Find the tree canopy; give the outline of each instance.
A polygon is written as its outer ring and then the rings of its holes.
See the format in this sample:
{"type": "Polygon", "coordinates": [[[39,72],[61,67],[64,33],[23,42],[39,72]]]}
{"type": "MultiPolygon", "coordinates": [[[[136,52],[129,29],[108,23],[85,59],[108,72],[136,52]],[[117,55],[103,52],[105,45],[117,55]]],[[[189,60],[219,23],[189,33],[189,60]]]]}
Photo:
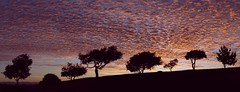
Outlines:
{"type": "Polygon", "coordinates": [[[29,67],[32,63],[32,59],[30,59],[30,56],[26,54],[22,54],[18,56],[12,60],[13,65],[8,65],[5,67],[5,71],[3,73],[7,78],[11,79],[15,79],[17,83],[17,86],[20,79],[24,79],[28,77],[29,76],[30,76],[29,70],[30,72],[30,67],[29,67]]]}
{"type": "Polygon", "coordinates": [[[82,66],[78,64],[75,64],[75,65],[71,63],[68,63],[67,66],[63,66],[62,69],[61,75],[62,77],[66,77],[70,79],[70,80],[74,80],[75,78],[76,77],[84,75],[87,71],[87,69],[82,66]]]}
{"type": "Polygon", "coordinates": [[[61,82],[61,80],[54,74],[49,73],[49,74],[44,75],[44,76],[42,80],[42,81],[39,82],[39,85],[44,86],[50,87],[55,86],[59,86],[61,82]]]}
{"type": "Polygon", "coordinates": [[[221,46],[218,53],[217,52],[217,57],[216,57],[219,62],[223,62],[221,63],[225,66],[223,67],[226,68],[226,65],[235,65],[236,61],[237,63],[236,52],[231,52],[231,49],[229,49],[225,46],[221,46]]]}
{"type": "Polygon", "coordinates": [[[119,51],[118,51],[116,46],[111,46],[107,48],[95,49],[86,54],[81,54],[80,52],[79,57],[81,64],[83,64],[87,65],[88,68],[95,68],[95,73],[97,78],[99,76],[98,74],[98,70],[103,68],[108,64],[111,62],[121,58],[122,57],[122,53],[119,51]],[[90,66],[91,65],[93,66],[90,66]]]}
{"type": "Polygon", "coordinates": [[[131,71],[129,72],[134,72],[143,73],[145,69],[150,69],[154,66],[156,65],[160,65],[162,63],[161,61],[161,57],[159,57],[155,56],[155,53],[147,52],[142,52],[140,53],[139,53],[130,58],[130,60],[128,61],[126,66],[127,70],[131,71]]]}
{"type": "Polygon", "coordinates": [[[189,53],[188,51],[185,57],[188,61],[190,58],[191,61],[193,70],[195,70],[195,66],[196,60],[204,58],[207,58],[207,56],[204,51],[200,50],[191,50],[189,53]]]}
{"type": "Polygon", "coordinates": [[[42,87],[42,90],[45,92],[50,92],[48,91],[54,92],[58,92],[56,91],[51,91],[54,89],[59,89],[59,88],[61,85],[61,80],[57,77],[59,76],[54,75],[56,74],[49,73],[45,75],[44,76],[42,80],[42,81],[39,82],[40,87],[42,87]]]}

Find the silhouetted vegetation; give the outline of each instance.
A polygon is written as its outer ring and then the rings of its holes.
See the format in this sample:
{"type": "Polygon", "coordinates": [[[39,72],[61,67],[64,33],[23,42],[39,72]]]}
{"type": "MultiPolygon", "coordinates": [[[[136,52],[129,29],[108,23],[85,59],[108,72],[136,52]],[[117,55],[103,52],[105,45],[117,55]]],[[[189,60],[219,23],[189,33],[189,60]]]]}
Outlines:
{"type": "Polygon", "coordinates": [[[87,71],[87,69],[82,66],[78,64],[75,64],[75,65],[71,63],[67,63],[67,66],[63,66],[62,69],[61,75],[62,77],[66,77],[70,79],[70,80],[74,80],[75,78],[76,77],[84,75],[87,71]]]}
{"type": "MultiPolygon", "coordinates": [[[[84,75],[87,71],[86,67],[87,68],[95,68],[96,77],[98,77],[98,70],[104,68],[108,64],[118,59],[122,58],[122,53],[114,46],[112,46],[107,48],[95,49],[84,55],[79,53],[80,64],[67,63],[67,65],[62,67],[61,77],[68,77],[71,81],[61,81],[56,75],[52,74],[46,74],[43,79],[39,83],[39,85],[34,85],[28,86],[24,85],[17,86],[0,85],[0,89],[3,89],[4,92],[15,92],[21,90],[21,92],[67,92],[65,91],[73,92],[77,92],[81,91],[86,92],[112,92],[113,90],[117,92],[126,92],[130,91],[135,92],[150,92],[155,90],[149,88],[154,88],[156,89],[159,85],[153,85],[155,81],[157,83],[161,82],[162,84],[160,86],[165,89],[161,89],[168,92],[173,86],[165,86],[174,84],[180,86],[177,86],[178,89],[183,88],[182,83],[186,83],[188,87],[197,89],[196,85],[200,86],[200,85],[206,81],[211,82],[204,85],[204,88],[210,89],[214,89],[214,90],[220,86],[222,87],[226,87],[226,85],[221,85],[220,82],[228,84],[232,82],[232,83],[236,83],[240,82],[239,76],[239,72],[240,68],[234,68],[205,70],[189,71],[182,71],[172,72],[172,69],[178,64],[178,59],[171,60],[171,61],[163,66],[165,68],[169,68],[171,72],[144,73],[144,70],[148,69],[152,69],[154,66],[162,64],[161,57],[156,56],[155,53],[147,52],[143,52],[133,55],[129,60],[126,65],[127,70],[131,72],[137,72],[141,74],[139,78],[139,74],[129,74],[113,76],[108,76],[97,78],[84,78],[79,80],[75,80],[76,77],[84,75]],[[124,86],[119,90],[119,86],[124,86]],[[225,75],[219,77],[220,74],[225,75]],[[214,88],[210,86],[214,84],[214,88]],[[124,83],[126,85],[119,85],[124,83]],[[88,86],[91,85],[91,88],[88,86]],[[115,83],[115,85],[111,85],[115,83]]],[[[13,65],[7,65],[4,74],[7,78],[16,80],[18,85],[18,81],[21,79],[24,79],[30,76],[30,68],[28,67],[32,64],[32,60],[27,54],[23,54],[18,56],[12,60],[13,65]]],[[[237,61],[236,56],[236,52],[231,52],[231,50],[224,46],[222,46],[217,54],[218,61],[222,62],[225,68],[226,68],[226,65],[234,65],[237,61]]],[[[195,70],[195,64],[197,59],[208,58],[204,51],[198,50],[192,50],[186,54],[185,57],[187,60],[191,60],[193,70],[195,70]]],[[[227,85],[227,87],[232,87],[232,85],[227,85]]]]}
{"type": "Polygon", "coordinates": [[[207,56],[204,51],[198,50],[191,50],[189,53],[188,51],[185,57],[188,61],[190,58],[191,61],[193,70],[195,70],[195,68],[196,60],[204,58],[207,58],[207,56]]]}
{"type": "Polygon", "coordinates": [[[39,82],[39,85],[46,86],[53,86],[60,85],[61,81],[55,74],[48,73],[50,74],[46,74],[43,78],[42,81],[39,82]]]}
{"type": "Polygon", "coordinates": [[[81,63],[87,65],[87,68],[95,68],[95,73],[97,78],[99,76],[98,71],[98,70],[103,68],[109,63],[116,60],[121,58],[122,57],[122,53],[116,49],[118,48],[114,46],[110,46],[112,47],[97,49],[95,49],[84,55],[80,53],[79,56],[79,60],[80,58],[81,63]],[[88,66],[92,64],[93,64],[93,66],[88,66]]]}
{"type": "Polygon", "coordinates": [[[240,68],[228,68],[226,69],[211,69],[190,71],[188,70],[169,72],[162,72],[144,73],[140,75],[138,74],[129,74],[110,76],[105,76],[101,77],[96,80],[96,78],[87,78],[79,79],[72,81],[65,81],[61,84],[63,84],[63,92],[158,92],[156,91],[163,92],[173,91],[182,92],[205,92],[206,90],[212,92],[220,91],[221,92],[234,92],[239,85],[235,85],[240,82],[239,76],[240,78],[240,68]]]}
{"type": "Polygon", "coordinates": [[[30,67],[29,67],[32,63],[32,59],[30,59],[29,55],[25,54],[22,54],[18,56],[12,60],[13,65],[8,65],[5,67],[5,71],[3,73],[7,78],[11,79],[15,79],[17,83],[16,84],[18,85],[20,79],[24,79],[28,77],[29,76],[30,76],[29,70],[30,72],[30,67]]]}
{"type": "Polygon", "coordinates": [[[61,85],[61,80],[54,74],[48,73],[50,74],[46,74],[43,78],[42,81],[39,82],[39,87],[40,85],[41,90],[45,91],[48,90],[46,91],[51,91],[59,89],[58,87],[62,86],[61,85]]]}
{"type": "Polygon", "coordinates": [[[236,61],[237,63],[236,52],[231,52],[231,49],[229,49],[225,46],[221,46],[218,53],[217,52],[217,57],[216,57],[219,62],[223,62],[222,63],[224,67],[225,69],[226,67],[226,65],[235,65],[236,61]]]}
{"type": "Polygon", "coordinates": [[[172,60],[168,63],[163,66],[165,68],[169,68],[171,72],[172,70],[172,68],[177,65],[178,61],[178,59],[173,59],[175,60],[172,60]]]}
{"type": "Polygon", "coordinates": [[[214,92],[218,91],[223,92],[235,92],[238,85],[236,84],[240,83],[240,68],[228,68],[224,69],[210,69],[191,71],[187,70],[170,72],[159,72],[138,74],[129,74],[109,76],[104,76],[97,79],[95,78],[86,78],[78,79],[70,81],[61,81],[60,86],[56,86],[59,82],[58,78],[53,74],[49,75],[48,73],[40,84],[41,85],[21,85],[17,86],[0,84],[0,91],[3,92],[150,92],[161,91],[166,92],[170,91],[189,92],[193,92],[193,91],[193,89],[197,89],[194,92],[201,92],[209,91],[214,92]],[[192,89],[187,89],[191,87],[192,89]],[[44,83],[44,85],[41,84],[44,83]],[[49,81],[52,80],[54,81],[49,81]]]}
{"type": "Polygon", "coordinates": [[[142,52],[140,53],[139,53],[130,58],[130,60],[128,61],[126,66],[127,70],[131,71],[129,72],[134,72],[143,73],[145,69],[150,69],[154,66],[156,65],[160,65],[162,63],[161,61],[161,57],[159,57],[155,56],[155,53],[147,52],[142,52]]]}

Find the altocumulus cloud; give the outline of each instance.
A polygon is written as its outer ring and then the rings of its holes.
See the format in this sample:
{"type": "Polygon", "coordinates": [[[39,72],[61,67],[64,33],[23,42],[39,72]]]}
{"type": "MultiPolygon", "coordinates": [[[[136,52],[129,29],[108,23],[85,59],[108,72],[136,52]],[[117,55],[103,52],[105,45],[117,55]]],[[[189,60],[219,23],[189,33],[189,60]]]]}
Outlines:
{"type": "MultiPolygon", "coordinates": [[[[164,58],[181,58],[182,60],[186,52],[195,49],[200,49],[206,51],[212,61],[215,58],[214,53],[222,45],[226,45],[239,53],[240,25],[240,6],[239,0],[197,0],[156,0],[152,1],[140,0],[105,0],[101,1],[97,0],[73,0],[69,1],[63,0],[40,0],[23,0],[17,1],[1,0],[0,3],[0,50],[1,62],[11,59],[22,53],[29,53],[38,56],[33,58],[36,61],[40,61],[47,60],[43,57],[49,57],[53,60],[58,57],[76,59],[79,52],[86,53],[93,49],[108,46],[115,45],[128,57],[142,51],[151,51],[164,58]]],[[[55,62],[57,66],[60,63],[55,62]]]]}

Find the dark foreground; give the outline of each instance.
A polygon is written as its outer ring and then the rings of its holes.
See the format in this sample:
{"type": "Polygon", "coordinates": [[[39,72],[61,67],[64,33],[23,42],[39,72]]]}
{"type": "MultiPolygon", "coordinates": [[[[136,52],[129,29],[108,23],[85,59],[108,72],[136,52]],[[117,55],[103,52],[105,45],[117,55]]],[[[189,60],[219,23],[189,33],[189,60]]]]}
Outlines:
{"type": "Polygon", "coordinates": [[[216,69],[200,70],[192,71],[192,70],[172,72],[158,72],[154,73],[136,74],[131,74],[112,76],[101,77],[97,79],[93,78],[88,78],[80,79],[72,81],[66,81],[62,82],[60,86],[55,86],[55,85],[44,87],[36,85],[24,85],[16,87],[17,86],[0,85],[0,92],[218,92],[216,91],[223,92],[232,92],[230,91],[238,92],[240,91],[239,86],[240,88],[240,68],[229,68],[227,69],[216,69]]]}

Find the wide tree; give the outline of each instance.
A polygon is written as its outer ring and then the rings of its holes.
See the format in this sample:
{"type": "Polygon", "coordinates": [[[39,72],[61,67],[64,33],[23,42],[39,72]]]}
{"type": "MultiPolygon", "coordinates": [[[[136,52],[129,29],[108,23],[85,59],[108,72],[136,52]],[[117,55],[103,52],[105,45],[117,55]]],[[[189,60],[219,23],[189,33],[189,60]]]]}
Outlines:
{"type": "Polygon", "coordinates": [[[191,50],[189,53],[188,51],[185,57],[188,61],[190,59],[192,66],[193,70],[195,70],[195,68],[196,60],[204,58],[207,58],[207,56],[204,51],[200,50],[191,50]]]}
{"type": "Polygon", "coordinates": [[[11,79],[15,79],[17,83],[17,85],[19,84],[19,80],[22,79],[24,79],[28,77],[29,76],[30,76],[29,70],[30,72],[30,67],[29,67],[32,63],[32,59],[30,59],[30,56],[26,54],[22,54],[18,56],[12,60],[13,65],[8,65],[5,67],[5,71],[3,73],[7,78],[11,79]]]}
{"type": "Polygon", "coordinates": [[[61,75],[62,77],[66,77],[70,79],[70,80],[74,80],[75,78],[76,77],[84,75],[87,71],[88,70],[84,67],[78,64],[67,63],[67,66],[63,66],[62,69],[61,75]]]}
{"type": "Polygon", "coordinates": [[[173,59],[175,60],[172,60],[168,63],[163,66],[165,68],[169,68],[171,72],[173,68],[173,67],[177,65],[178,61],[178,59],[173,59]]]}
{"type": "Polygon", "coordinates": [[[127,70],[131,71],[129,72],[134,72],[143,73],[145,69],[150,69],[154,67],[156,65],[160,65],[162,63],[161,58],[162,57],[159,57],[155,56],[155,53],[147,52],[142,52],[140,53],[139,53],[130,58],[130,60],[128,61],[126,66],[127,70]]]}
{"type": "Polygon", "coordinates": [[[231,49],[229,49],[225,46],[221,46],[218,53],[217,52],[217,57],[216,57],[219,62],[223,62],[222,63],[224,67],[225,69],[226,67],[226,65],[235,65],[236,61],[237,63],[236,52],[231,52],[231,49]]]}
{"type": "Polygon", "coordinates": [[[103,69],[108,63],[109,65],[109,63],[121,58],[122,57],[122,53],[119,51],[118,51],[116,46],[110,46],[110,47],[98,49],[95,49],[86,54],[81,54],[80,52],[79,57],[81,64],[83,64],[87,66],[87,68],[95,68],[95,71],[96,77],[99,77],[98,71],[99,69],[103,69]]]}
{"type": "Polygon", "coordinates": [[[55,86],[60,84],[61,82],[61,81],[55,74],[49,73],[45,75],[44,76],[42,80],[42,81],[39,82],[39,85],[46,86],[55,86]]]}
{"type": "Polygon", "coordinates": [[[44,75],[43,79],[39,83],[40,88],[41,88],[39,92],[60,92],[58,91],[62,92],[60,91],[61,85],[61,80],[57,77],[59,76],[54,75],[56,74],[49,73],[45,75],[44,75]]]}

